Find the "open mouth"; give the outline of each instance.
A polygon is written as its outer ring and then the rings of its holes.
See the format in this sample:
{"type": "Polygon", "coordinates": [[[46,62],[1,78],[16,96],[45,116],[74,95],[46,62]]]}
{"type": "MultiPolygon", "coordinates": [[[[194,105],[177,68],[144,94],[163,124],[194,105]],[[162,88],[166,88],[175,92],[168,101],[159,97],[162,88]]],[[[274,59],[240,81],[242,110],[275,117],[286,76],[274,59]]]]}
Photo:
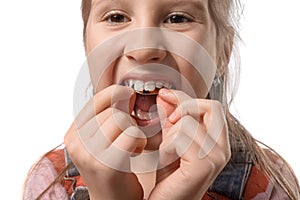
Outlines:
{"type": "Polygon", "coordinates": [[[163,88],[174,89],[174,85],[165,81],[157,80],[146,80],[148,81],[133,79],[129,79],[124,81],[123,81],[122,85],[133,88],[135,90],[136,94],[136,99],[134,108],[131,114],[132,117],[135,118],[139,126],[144,126],[153,125],[160,122],[159,121],[157,109],[156,100],[159,90],[163,88]]]}

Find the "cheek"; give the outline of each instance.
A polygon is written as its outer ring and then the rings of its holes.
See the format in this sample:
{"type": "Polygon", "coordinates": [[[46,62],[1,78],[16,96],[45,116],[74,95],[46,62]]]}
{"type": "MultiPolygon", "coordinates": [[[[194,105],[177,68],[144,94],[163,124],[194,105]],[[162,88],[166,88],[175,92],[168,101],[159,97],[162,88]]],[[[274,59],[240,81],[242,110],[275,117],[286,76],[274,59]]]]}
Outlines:
{"type": "Polygon", "coordinates": [[[107,32],[105,28],[99,24],[98,24],[92,20],[94,19],[90,16],[90,19],[87,24],[86,31],[86,41],[86,55],[90,54],[98,45],[102,43],[110,37],[112,36],[107,32]]]}
{"type": "Polygon", "coordinates": [[[194,49],[191,47],[189,52],[187,52],[186,58],[178,56],[176,57],[176,61],[179,70],[183,77],[187,80],[187,84],[189,84],[197,98],[206,98],[210,89],[213,79],[215,75],[217,66],[216,65],[216,40],[214,28],[213,30],[211,26],[205,27],[200,27],[188,33],[189,37],[193,38],[201,47],[198,49],[204,49],[203,53],[196,48],[194,49]],[[191,64],[194,60],[198,60],[197,61],[195,66],[191,64]]]}
{"type": "Polygon", "coordinates": [[[191,66],[187,67],[182,71],[182,74],[189,83],[193,89],[193,91],[195,94],[197,98],[206,98],[207,94],[208,94],[209,88],[204,80],[203,76],[193,67],[191,66]]]}
{"type": "Polygon", "coordinates": [[[109,48],[108,50],[107,46],[111,47],[111,43],[108,39],[112,37],[104,28],[99,25],[93,23],[92,21],[87,24],[85,45],[86,47],[86,53],[89,65],[89,71],[91,80],[95,93],[96,93],[113,84],[114,84],[115,69],[114,68],[115,65],[119,56],[118,55],[119,51],[109,48]]]}
{"type": "MultiPolygon", "coordinates": [[[[88,23],[86,31],[86,36],[85,40],[86,44],[85,47],[86,45],[86,55],[89,55],[94,48],[101,42],[101,38],[97,37],[95,37],[99,34],[98,31],[94,30],[93,29],[89,23],[88,23]]],[[[100,35],[101,37],[101,34],[100,35]]]]}
{"type": "Polygon", "coordinates": [[[97,93],[107,87],[113,84],[114,83],[113,78],[114,71],[113,69],[113,65],[109,66],[105,69],[103,71],[100,76],[94,75],[99,73],[93,73],[92,71],[98,70],[96,69],[91,68],[93,67],[89,67],[91,80],[94,90],[95,93],[97,93]]]}
{"type": "MultiPolygon", "coordinates": [[[[181,86],[183,91],[193,98],[206,98],[207,95],[210,87],[206,84],[205,79],[208,79],[202,75],[200,69],[196,69],[196,66],[191,65],[191,64],[186,61],[181,59],[177,59],[177,61],[178,69],[181,75],[181,79],[182,81],[181,86]]],[[[213,69],[211,73],[215,73],[213,71],[213,69]]]]}

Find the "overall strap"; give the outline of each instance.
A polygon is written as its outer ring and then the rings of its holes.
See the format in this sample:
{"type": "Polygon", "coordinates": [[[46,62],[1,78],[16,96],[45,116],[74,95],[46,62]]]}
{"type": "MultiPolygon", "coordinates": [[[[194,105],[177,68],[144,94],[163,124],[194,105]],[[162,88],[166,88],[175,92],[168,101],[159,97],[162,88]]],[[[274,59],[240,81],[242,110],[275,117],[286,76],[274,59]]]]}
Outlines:
{"type": "MultiPolygon", "coordinates": [[[[66,149],[64,149],[64,154],[66,167],[67,166],[70,164],[72,164],[66,171],[66,174],[64,178],[64,183],[69,182],[69,186],[67,190],[70,196],[70,199],[73,200],[87,200],[91,199],[89,197],[88,190],[83,180],[75,166],[76,165],[73,165],[71,160],[66,149]],[[71,182],[71,186],[70,184],[71,182]]],[[[65,185],[64,186],[66,189],[65,185]]]]}
{"type": "MultiPolygon", "coordinates": [[[[66,172],[66,177],[72,177],[80,175],[78,171],[75,166],[76,165],[72,165],[71,168],[70,166],[66,172]]],[[[67,151],[65,147],[64,149],[65,158],[65,162],[66,166],[67,166],[72,163],[72,161],[69,156],[67,151]]]]}
{"type": "Polygon", "coordinates": [[[215,180],[209,190],[210,191],[223,195],[231,199],[238,200],[242,200],[245,187],[251,171],[253,165],[252,158],[250,152],[242,152],[242,151],[232,155],[231,159],[229,162],[215,180]]]}

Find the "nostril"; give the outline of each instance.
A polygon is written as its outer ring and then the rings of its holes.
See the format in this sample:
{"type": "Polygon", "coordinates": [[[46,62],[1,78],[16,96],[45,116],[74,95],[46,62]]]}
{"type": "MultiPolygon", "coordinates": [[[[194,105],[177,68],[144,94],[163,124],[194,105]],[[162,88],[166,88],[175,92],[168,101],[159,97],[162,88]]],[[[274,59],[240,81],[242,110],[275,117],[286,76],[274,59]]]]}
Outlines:
{"type": "Polygon", "coordinates": [[[155,57],[150,60],[156,61],[160,60],[160,58],[156,57],[155,57]]]}
{"type": "Polygon", "coordinates": [[[127,55],[126,56],[128,60],[135,60],[133,56],[127,55]]]}
{"type": "Polygon", "coordinates": [[[158,49],[154,49],[150,48],[152,49],[145,49],[133,51],[126,53],[125,54],[125,55],[129,61],[134,61],[140,64],[144,64],[150,62],[155,62],[162,61],[166,56],[166,52],[167,51],[158,49]]]}

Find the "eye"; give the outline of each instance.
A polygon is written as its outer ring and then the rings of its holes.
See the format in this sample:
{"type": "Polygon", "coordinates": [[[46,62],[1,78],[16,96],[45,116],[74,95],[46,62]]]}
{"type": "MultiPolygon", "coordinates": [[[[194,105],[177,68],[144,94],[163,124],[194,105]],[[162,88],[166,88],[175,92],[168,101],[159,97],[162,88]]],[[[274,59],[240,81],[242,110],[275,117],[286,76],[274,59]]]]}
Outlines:
{"type": "Polygon", "coordinates": [[[107,23],[114,24],[120,24],[125,23],[130,21],[130,19],[124,14],[117,12],[111,12],[106,14],[105,14],[103,18],[103,21],[106,21],[107,23]]]}
{"type": "Polygon", "coordinates": [[[167,19],[163,22],[166,23],[188,23],[194,21],[191,19],[193,18],[187,15],[188,14],[181,13],[177,13],[175,14],[169,15],[167,19]]]}

